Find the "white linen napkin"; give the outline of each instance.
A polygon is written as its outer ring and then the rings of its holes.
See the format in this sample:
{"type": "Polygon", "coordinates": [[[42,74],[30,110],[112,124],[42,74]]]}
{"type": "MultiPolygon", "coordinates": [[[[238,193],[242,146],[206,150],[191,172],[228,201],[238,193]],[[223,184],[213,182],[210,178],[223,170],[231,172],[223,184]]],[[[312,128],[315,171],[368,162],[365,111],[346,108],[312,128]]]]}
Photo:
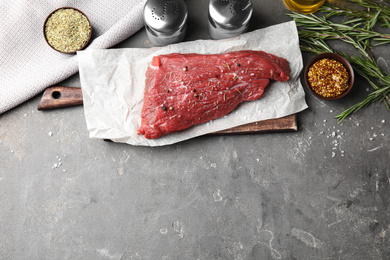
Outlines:
{"type": "Polygon", "coordinates": [[[74,74],[78,71],[77,54],[62,54],[52,49],[46,42],[43,35],[43,25],[46,18],[53,10],[62,7],[75,7],[87,15],[91,23],[92,29],[92,37],[87,49],[103,49],[111,47],[126,39],[143,27],[142,14],[145,0],[95,0],[91,1],[63,0],[37,0],[33,1],[19,0],[0,0],[0,114],[22,103],[40,93],[46,88],[62,81],[74,74]]]}

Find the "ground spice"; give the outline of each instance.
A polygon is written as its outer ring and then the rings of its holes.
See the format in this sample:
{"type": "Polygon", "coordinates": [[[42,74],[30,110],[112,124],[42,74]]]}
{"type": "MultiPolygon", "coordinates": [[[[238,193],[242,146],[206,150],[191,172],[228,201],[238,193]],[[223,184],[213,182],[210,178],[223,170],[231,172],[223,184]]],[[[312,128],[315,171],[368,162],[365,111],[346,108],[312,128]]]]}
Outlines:
{"type": "Polygon", "coordinates": [[[308,74],[308,80],[311,88],[318,94],[324,97],[334,97],[338,96],[344,92],[348,87],[349,75],[346,69],[343,64],[337,61],[332,59],[324,58],[314,63],[310,68],[308,74]]]}
{"type": "Polygon", "coordinates": [[[90,24],[88,20],[85,15],[78,11],[70,8],[64,8],[57,11],[50,15],[45,24],[45,36],[49,44],[55,49],[62,52],[71,53],[79,50],[84,47],[90,38],[91,30],[90,24]]]}

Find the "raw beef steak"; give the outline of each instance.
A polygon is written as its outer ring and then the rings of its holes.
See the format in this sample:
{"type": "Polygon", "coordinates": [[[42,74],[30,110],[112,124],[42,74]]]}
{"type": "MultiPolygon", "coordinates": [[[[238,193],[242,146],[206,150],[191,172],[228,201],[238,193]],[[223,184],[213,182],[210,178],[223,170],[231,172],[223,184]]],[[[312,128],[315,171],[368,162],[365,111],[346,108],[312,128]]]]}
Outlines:
{"type": "Polygon", "coordinates": [[[146,71],[146,76],[143,108],[141,114],[141,125],[137,134],[144,134],[146,138],[151,139],[158,138],[163,135],[182,130],[194,125],[206,122],[223,116],[235,109],[240,102],[260,99],[270,79],[283,82],[289,79],[290,68],[286,60],[271,54],[260,51],[237,51],[224,54],[203,55],[197,54],[172,54],[155,56],[146,71]]]}

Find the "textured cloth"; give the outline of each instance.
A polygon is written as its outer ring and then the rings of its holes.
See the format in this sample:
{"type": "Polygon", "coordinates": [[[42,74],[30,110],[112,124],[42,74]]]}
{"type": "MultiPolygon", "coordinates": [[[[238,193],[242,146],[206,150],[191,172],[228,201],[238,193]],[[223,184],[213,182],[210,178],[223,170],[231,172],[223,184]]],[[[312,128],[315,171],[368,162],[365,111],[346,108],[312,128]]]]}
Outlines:
{"type": "Polygon", "coordinates": [[[77,54],[62,54],[52,49],[46,42],[43,35],[43,25],[46,18],[53,10],[62,7],[73,7],[79,9],[88,16],[92,27],[92,37],[87,49],[103,49],[108,48],[124,40],[142,28],[143,24],[142,17],[143,7],[146,0],[81,0],[77,1],[65,0],[36,0],[32,1],[20,0],[0,0],[0,114],[35,96],[46,88],[62,81],[74,74],[78,71],[77,54]]]}

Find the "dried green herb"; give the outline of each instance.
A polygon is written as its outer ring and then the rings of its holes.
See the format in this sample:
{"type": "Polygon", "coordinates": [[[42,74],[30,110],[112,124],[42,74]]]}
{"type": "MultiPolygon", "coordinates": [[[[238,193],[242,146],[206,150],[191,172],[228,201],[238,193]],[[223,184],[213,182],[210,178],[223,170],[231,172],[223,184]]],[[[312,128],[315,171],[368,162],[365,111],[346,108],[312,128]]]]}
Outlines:
{"type": "Polygon", "coordinates": [[[88,41],[90,36],[91,30],[90,24],[88,20],[85,15],[78,11],[74,9],[68,8],[63,8],[65,9],[60,9],[53,13],[47,20],[45,24],[45,36],[49,44],[55,49],[62,52],[71,53],[81,49],[88,41]]]}

